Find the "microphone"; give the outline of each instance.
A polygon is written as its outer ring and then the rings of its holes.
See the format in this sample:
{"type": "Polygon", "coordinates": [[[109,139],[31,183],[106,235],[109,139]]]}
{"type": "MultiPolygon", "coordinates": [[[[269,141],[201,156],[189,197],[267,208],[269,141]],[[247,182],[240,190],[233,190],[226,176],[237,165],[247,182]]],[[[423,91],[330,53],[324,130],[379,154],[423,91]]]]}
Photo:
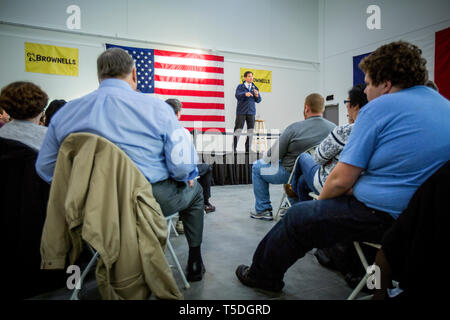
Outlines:
{"type": "Polygon", "coordinates": [[[256,90],[256,87],[252,82],[250,86],[250,92],[251,90],[252,94],[254,93],[253,90],[256,90]]]}

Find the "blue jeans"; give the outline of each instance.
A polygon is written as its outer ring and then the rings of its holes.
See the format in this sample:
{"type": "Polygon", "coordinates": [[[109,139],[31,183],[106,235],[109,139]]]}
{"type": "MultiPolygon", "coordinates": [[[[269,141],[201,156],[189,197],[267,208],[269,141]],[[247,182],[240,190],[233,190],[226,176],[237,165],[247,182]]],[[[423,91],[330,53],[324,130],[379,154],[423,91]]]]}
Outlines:
{"type": "Polygon", "coordinates": [[[290,172],[285,169],[281,164],[281,159],[276,168],[275,164],[272,168],[270,163],[266,164],[263,159],[259,159],[253,163],[252,168],[252,177],[253,189],[255,197],[255,209],[257,213],[262,212],[266,210],[272,210],[269,191],[269,184],[284,184],[289,180],[290,172]]]}
{"type": "Polygon", "coordinates": [[[369,208],[352,196],[344,196],[332,199],[300,202],[289,208],[284,216],[269,232],[259,244],[254,254],[249,276],[256,279],[265,279],[273,281],[281,281],[289,267],[313,248],[326,248],[345,241],[366,241],[379,243],[385,231],[390,227],[394,220],[389,214],[369,208]]]}
{"type": "Polygon", "coordinates": [[[306,201],[311,199],[308,195],[311,191],[319,193],[314,186],[314,177],[316,173],[319,168],[319,164],[315,163],[311,155],[307,153],[303,153],[299,156],[292,178],[291,183],[293,191],[298,195],[300,201],[306,201]]]}

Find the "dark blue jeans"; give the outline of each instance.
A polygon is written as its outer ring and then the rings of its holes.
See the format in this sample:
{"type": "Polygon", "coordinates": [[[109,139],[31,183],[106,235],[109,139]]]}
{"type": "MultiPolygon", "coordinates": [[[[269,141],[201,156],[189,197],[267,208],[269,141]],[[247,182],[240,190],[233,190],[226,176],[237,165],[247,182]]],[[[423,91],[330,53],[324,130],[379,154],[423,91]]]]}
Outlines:
{"type": "Polygon", "coordinates": [[[339,242],[348,241],[366,241],[379,243],[384,233],[394,221],[389,214],[369,208],[352,196],[344,196],[334,199],[307,201],[297,203],[288,210],[284,216],[269,232],[258,245],[253,257],[253,262],[250,269],[250,278],[281,281],[289,267],[313,248],[325,248],[330,247],[339,242]]]}
{"type": "Polygon", "coordinates": [[[300,154],[295,168],[293,169],[294,171],[292,178],[291,183],[292,188],[299,198],[299,201],[304,201],[311,200],[311,197],[309,197],[309,193],[312,191],[316,193],[320,193],[314,188],[314,177],[316,173],[320,166],[314,162],[313,158],[310,154],[306,153],[300,154]]]}

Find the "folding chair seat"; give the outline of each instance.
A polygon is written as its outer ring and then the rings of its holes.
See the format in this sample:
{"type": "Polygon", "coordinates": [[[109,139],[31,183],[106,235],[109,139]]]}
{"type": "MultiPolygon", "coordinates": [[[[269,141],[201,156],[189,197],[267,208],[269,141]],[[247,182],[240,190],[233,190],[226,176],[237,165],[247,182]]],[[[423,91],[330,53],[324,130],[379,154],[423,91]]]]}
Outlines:
{"type": "MultiPolygon", "coordinates": [[[[277,211],[274,220],[277,220],[283,216],[284,212],[292,206],[286,193],[283,186],[283,192],[281,200],[277,211]]],[[[291,184],[292,179],[297,163],[298,159],[300,155],[296,158],[296,159],[292,170],[288,180],[287,184],[291,184]]],[[[305,152],[311,154],[309,155],[314,155],[315,150],[316,146],[310,148],[306,151],[305,152]]]]}

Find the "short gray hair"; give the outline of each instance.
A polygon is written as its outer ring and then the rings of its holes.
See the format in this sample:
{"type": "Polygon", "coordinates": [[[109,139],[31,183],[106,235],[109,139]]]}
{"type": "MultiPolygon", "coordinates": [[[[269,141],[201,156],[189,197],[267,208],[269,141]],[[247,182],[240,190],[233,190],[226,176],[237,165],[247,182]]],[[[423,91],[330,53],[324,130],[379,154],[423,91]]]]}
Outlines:
{"type": "Polygon", "coordinates": [[[134,66],[134,60],[128,52],[123,49],[115,47],[106,50],[98,57],[97,62],[97,71],[99,80],[101,81],[108,78],[124,78],[130,74],[134,66]]]}
{"type": "Polygon", "coordinates": [[[181,111],[182,107],[182,103],[177,99],[168,99],[164,101],[169,104],[173,109],[175,113],[176,114],[181,111]]]}

